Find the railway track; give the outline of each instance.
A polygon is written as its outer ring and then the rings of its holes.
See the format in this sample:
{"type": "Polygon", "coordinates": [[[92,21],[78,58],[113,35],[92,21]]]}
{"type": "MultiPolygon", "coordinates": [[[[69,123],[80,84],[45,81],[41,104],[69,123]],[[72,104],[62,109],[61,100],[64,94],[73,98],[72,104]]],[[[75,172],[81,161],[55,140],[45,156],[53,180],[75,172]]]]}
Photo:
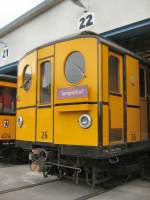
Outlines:
{"type": "MultiPolygon", "coordinates": [[[[103,194],[108,192],[112,190],[116,187],[120,185],[125,185],[125,184],[130,182],[130,181],[125,182],[127,183],[121,182],[118,180],[116,182],[112,182],[108,183],[108,186],[107,183],[103,189],[103,187],[99,188],[98,187],[96,191],[93,191],[88,194],[86,194],[82,196],[72,199],[75,200],[87,200],[92,198],[103,194]]],[[[32,188],[39,186],[44,185],[51,183],[52,183],[63,180],[64,179],[60,179],[56,178],[56,179],[46,181],[38,183],[33,184],[29,184],[25,186],[21,186],[0,191],[0,195],[6,194],[9,193],[27,189],[32,188]]],[[[140,183],[139,185],[137,184],[132,184],[132,182],[131,185],[133,185],[141,187],[140,183]]]]}
{"type": "Polygon", "coordinates": [[[27,189],[39,186],[44,185],[49,183],[53,183],[57,181],[61,181],[61,180],[57,178],[58,179],[55,179],[51,180],[38,183],[25,185],[26,186],[21,186],[13,188],[8,189],[1,191],[0,190],[0,195],[9,193],[13,192],[27,189]]]}
{"type": "Polygon", "coordinates": [[[87,200],[97,196],[108,192],[112,190],[116,187],[125,183],[119,181],[119,180],[116,181],[112,182],[108,182],[108,185],[104,185],[106,186],[99,188],[101,189],[97,189],[96,191],[90,193],[74,199],[75,200],[87,200]]]}
{"type": "Polygon", "coordinates": [[[98,190],[94,192],[84,195],[78,198],[73,199],[75,200],[88,200],[89,199],[97,196],[107,192],[110,191],[108,189],[104,189],[102,190],[98,190]]]}
{"type": "MultiPolygon", "coordinates": [[[[42,183],[31,184],[24,186],[23,186],[12,188],[6,190],[0,191],[0,195],[1,195],[9,193],[18,191],[27,189],[35,187],[42,185],[43,185],[56,182],[59,181],[61,181],[61,179],[57,179],[59,178],[52,180],[48,181],[40,182],[42,183]]],[[[75,200],[84,200],[91,199],[89,198],[95,197],[99,195],[107,192],[111,190],[112,189],[114,188],[108,189],[100,188],[102,189],[98,189],[98,190],[82,196],[74,199],[75,200]]]]}
{"type": "Polygon", "coordinates": [[[112,190],[118,186],[125,185],[132,181],[133,179],[128,180],[125,182],[122,181],[118,179],[118,180],[113,181],[113,180],[110,181],[103,186],[105,187],[100,187],[102,188],[96,190],[96,191],[90,193],[74,199],[75,200],[87,200],[100,195],[108,192],[112,190]]]}
{"type": "MultiPolygon", "coordinates": [[[[100,195],[108,192],[112,190],[113,189],[114,189],[114,187],[109,189],[102,189],[101,187],[101,189],[94,192],[92,192],[88,194],[82,196],[74,199],[75,200],[87,200],[100,195]]],[[[144,188],[145,190],[145,188],[149,189],[150,187],[150,186],[145,186],[147,185],[142,186],[141,184],[129,184],[132,186],[141,187],[139,188],[144,188]]],[[[126,183],[120,183],[120,185],[124,185],[126,183]]],[[[119,184],[118,185],[119,187],[119,184]]]]}

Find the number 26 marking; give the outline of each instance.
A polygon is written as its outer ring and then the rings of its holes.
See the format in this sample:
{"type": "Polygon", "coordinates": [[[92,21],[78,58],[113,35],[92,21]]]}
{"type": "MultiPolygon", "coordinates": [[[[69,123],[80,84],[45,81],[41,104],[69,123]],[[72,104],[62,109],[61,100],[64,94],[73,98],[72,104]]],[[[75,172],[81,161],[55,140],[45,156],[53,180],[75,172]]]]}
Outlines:
{"type": "Polygon", "coordinates": [[[42,136],[41,138],[43,139],[47,139],[48,137],[47,131],[43,131],[41,132],[42,136]]]}

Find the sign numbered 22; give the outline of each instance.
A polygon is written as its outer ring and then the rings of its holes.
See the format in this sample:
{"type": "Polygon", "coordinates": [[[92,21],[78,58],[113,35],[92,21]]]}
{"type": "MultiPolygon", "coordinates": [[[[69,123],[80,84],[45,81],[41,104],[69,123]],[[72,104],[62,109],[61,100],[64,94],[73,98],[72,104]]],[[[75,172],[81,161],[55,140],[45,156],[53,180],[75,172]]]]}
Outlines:
{"type": "Polygon", "coordinates": [[[89,12],[81,16],[78,20],[78,28],[80,31],[84,30],[88,30],[90,28],[95,25],[95,17],[94,13],[89,13],[89,12]]]}

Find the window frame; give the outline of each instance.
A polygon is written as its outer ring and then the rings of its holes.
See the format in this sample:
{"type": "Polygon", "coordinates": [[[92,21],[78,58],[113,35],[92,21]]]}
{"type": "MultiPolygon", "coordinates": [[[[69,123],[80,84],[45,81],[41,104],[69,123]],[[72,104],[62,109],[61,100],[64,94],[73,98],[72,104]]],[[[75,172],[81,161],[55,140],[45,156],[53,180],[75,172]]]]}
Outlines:
{"type": "Polygon", "coordinates": [[[74,85],[78,84],[86,77],[85,73],[86,75],[86,65],[85,58],[82,52],[80,51],[73,51],[69,53],[66,58],[64,64],[64,76],[66,80],[69,84],[74,85]],[[66,64],[69,58],[72,54],[74,54],[75,53],[80,53],[83,59],[84,67],[83,65],[84,71],[83,73],[85,74],[83,74],[81,79],[75,82],[70,82],[67,77],[66,74],[66,64]]]}
{"type": "Polygon", "coordinates": [[[108,90],[109,94],[113,94],[111,95],[115,94],[122,95],[123,83],[121,85],[121,81],[122,79],[121,78],[123,71],[120,69],[122,65],[120,56],[122,55],[112,52],[110,52],[108,56],[108,90]],[[117,59],[118,61],[118,91],[111,91],[109,87],[110,87],[109,85],[110,83],[109,74],[110,70],[109,72],[110,67],[109,63],[109,59],[111,56],[117,59]]]}
{"type": "Polygon", "coordinates": [[[52,94],[53,93],[52,88],[52,84],[53,80],[51,79],[53,79],[52,75],[53,71],[52,69],[53,63],[51,59],[42,59],[41,61],[40,59],[38,66],[39,69],[38,72],[39,70],[38,75],[39,79],[38,84],[38,105],[42,107],[43,106],[48,105],[46,106],[51,106],[52,104],[53,99],[52,94]],[[41,74],[42,70],[42,66],[45,62],[46,64],[48,61],[50,68],[51,72],[50,70],[51,75],[50,86],[50,94],[49,92],[50,96],[50,101],[46,103],[42,102],[41,101],[41,93],[42,95],[41,90],[42,86],[41,82],[42,84],[42,78],[41,74]]]}
{"type": "Polygon", "coordinates": [[[25,92],[26,92],[30,91],[32,83],[32,74],[33,76],[32,71],[32,67],[28,64],[27,63],[24,67],[22,75],[22,86],[21,86],[25,92]],[[25,87],[26,83],[25,85],[25,72],[28,67],[31,69],[31,78],[29,87],[27,90],[25,87]]]}
{"type": "MultiPolygon", "coordinates": [[[[14,94],[14,110],[11,109],[12,112],[6,112],[3,110],[7,108],[4,107],[4,105],[2,105],[2,111],[0,111],[0,115],[3,114],[11,115],[15,115],[16,113],[16,89],[17,91],[16,87],[1,85],[0,84],[0,88],[2,88],[4,89],[0,91],[2,91],[7,88],[8,89],[14,90],[15,95],[14,93],[11,97],[13,97],[14,94]]],[[[4,104],[4,102],[2,103],[4,104]]]]}
{"type": "Polygon", "coordinates": [[[139,71],[139,93],[140,99],[147,100],[147,74],[146,76],[147,73],[146,68],[145,70],[144,66],[140,66],[139,71]],[[140,80],[140,70],[143,70],[144,72],[144,81],[145,95],[143,96],[141,96],[140,83],[141,83],[140,80]]]}

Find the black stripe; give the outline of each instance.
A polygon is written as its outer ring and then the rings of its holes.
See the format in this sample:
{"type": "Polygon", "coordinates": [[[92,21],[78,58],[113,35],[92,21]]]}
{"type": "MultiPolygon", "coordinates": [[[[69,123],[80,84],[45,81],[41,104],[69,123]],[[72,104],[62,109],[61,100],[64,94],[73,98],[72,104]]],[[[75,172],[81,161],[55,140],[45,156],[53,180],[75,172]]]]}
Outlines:
{"type": "Polygon", "coordinates": [[[70,103],[59,103],[54,105],[57,106],[62,106],[71,105],[75,105],[88,104],[98,104],[98,102],[74,102],[70,103]]]}
{"type": "MultiPolygon", "coordinates": [[[[147,129],[148,127],[148,136],[150,140],[150,102],[148,99],[147,101],[147,113],[148,125],[147,129]]],[[[149,81],[150,75],[149,77],[150,73],[148,70],[147,72],[147,92],[149,96],[150,94],[150,79],[149,81]]]]}
{"type": "Polygon", "coordinates": [[[102,80],[102,73],[101,73],[100,72],[101,68],[100,70],[100,62],[99,55],[100,57],[99,53],[101,52],[100,50],[101,46],[99,47],[99,44],[97,44],[97,97],[98,105],[97,110],[98,126],[98,146],[102,146],[103,145],[102,136],[102,130],[103,132],[102,127],[102,120],[101,116],[102,102],[101,104],[99,103],[100,95],[100,89],[102,92],[102,83],[101,85],[101,89],[100,86],[100,74],[101,74],[101,78],[102,80]]]}
{"type": "Polygon", "coordinates": [[[103,143],[103,133],[102,118],[102,102],[98,102],[98,144],[100,147],[103,143]]]}
{"type": "Polygon", "coordinates": [[[102,104],[105,105],[109,105],[109,102],[104,102],[103,100],[102,104]]]}
{"type": "Polygon", "coordinates": [[[51,105],[38,105],[37,108],[51,108],[51,105]]]}
{"type": "Polygon", "coordinates": [[[117,93],[109,92],[109,95],[122,97],[122,94],[117,93]]]}
{"type": "Polygon", "coordinates": [[[126,56],[124,56],[123,59],[123,114],[124,128],[124,141],[126,145],[128,141],[127,140],[127,85],[126,70],[126,56]]]}
{"type": "Polygon", "coordinates": [[[17,110],[24,109],[32,108],[36,108],[36,105],[32,106],[30,106],[18,107],[17,110]]]}
{"type": "Polygon", "coordinates": [[[54,119],[55,121],[54,110],[54,92],[55,94],[54,89],[54,84],[55,78],[54,80],[55,71],[56,63],[55,65],[55,60],[56,56],[55,58],[56,52],[56,45],[54,45],[54,54],[53,61],[53,65],[51,69],[52,71],[51,70],[52,76],[52,84],[51,82],[52,86],[52,92],[51,96],[52,98],[53,112],[52,128],[52,132],[53,140],[52,138],[53,143],[55,143],[54,138],[55,138],[54,135],[55,137],[54,132],[54,121],[55,123],[54,119]]]}
{"type": "Polygon", "coordinates": [[[38,50],[36,53],[37,58],[36,56],[36,73],[35,71],[36,75],[37,78],[36,79],[35,85],[36,83],[36,106],[34,112],[35,110],[35,128],[34,135],[35,141],[36,143],[37,131],[37,109],[38,95],[38,78],[39,80],[38,71],[39,69],[38,68],[42,66],[39,66],[38,59],[38,50]]]}
{"type": "Polygon", "coordinates": [[[5,116],[16,116],[16,114],[14,113],[0,113],[0,115],[5,116]]]}
{"type": "Polygon", "coordinates": [[[140,106],[135,105],[131,105],[127,104],[127,107],[136,108],[140,108],[140,106]]]}

